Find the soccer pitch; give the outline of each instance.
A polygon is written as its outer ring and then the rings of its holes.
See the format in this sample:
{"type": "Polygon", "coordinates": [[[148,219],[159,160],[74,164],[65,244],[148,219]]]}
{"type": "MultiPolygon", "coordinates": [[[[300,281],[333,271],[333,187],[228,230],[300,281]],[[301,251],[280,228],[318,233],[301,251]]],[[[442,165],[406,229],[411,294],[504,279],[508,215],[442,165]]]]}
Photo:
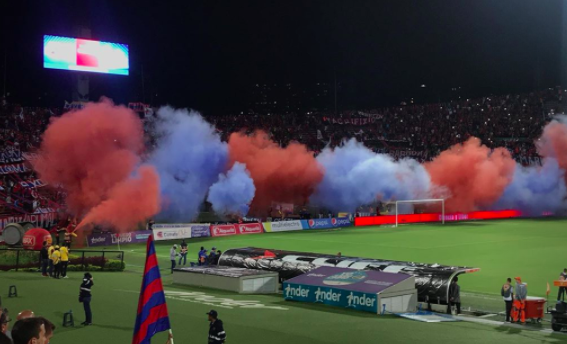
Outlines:
{"type": "MultiPolygon", "coordinates": [[[[412,225],[397,227],[361,227],[333,230],[274,233],[188,240],[190,258],[195,262],[199,246],[215,246],[223,251],[230,248],[253,246],[267,248],[335,254],[340,251],[343,256],[378,258],[477,267],[482,271],[460,277],[463,308],[502,310],[504,305],[498,292],[506,277],[521,276],[528,284],[529,295],[545,297],[546,283],[557,279],[561,270],[567,266],[564,260],[567,238],[567,220],[548,219],[469,222],[440,225],[412,225]]],[[[283,301],[282,295],[242,295],[216,290],[193,288],[171,285],[169,250],[173,242],[157,242],[156,247],[161,268],[176,344],[205,343],[208,327],[205,312],[215,308],[224,322],[228,336],[227,343],[307,343],[406,343],[411,341],[476,343],[554,343],[567,342],[567,335],[532,330],[537,326],[523,328],[485,325],[467,322],[449,323],[422,323],[391,316],[380,316],[327,306],[283,301]]],[[[93,302],[94,326],[84,328],[79,325],[83,320],[82,306],[77,300],[82,273],[70,272],[70,279],[56,280],[41,277],[39,273],[13,272],[0,272],[0,297],[13,316],[22,309],[30,309],[52,320],[58,327],[52,343],[131,343],[132,334],[145,256],[145,245],[123,245],[127,266],[125,272],[94,273],[93,302]],[[61,327],[63,314],[72,308],[76,327],[61,327]],[[7,298],[9,285],[17,285],[19,298],[7,298]]],[[[153,343],[165,343],[165,333],[154,336],[153,343]]],[[[551,287],[550,302],[556,298],[557,288],[551,287]]],[[[548,329],[550,325],[545,324],[540,328],[548,329]]]]}

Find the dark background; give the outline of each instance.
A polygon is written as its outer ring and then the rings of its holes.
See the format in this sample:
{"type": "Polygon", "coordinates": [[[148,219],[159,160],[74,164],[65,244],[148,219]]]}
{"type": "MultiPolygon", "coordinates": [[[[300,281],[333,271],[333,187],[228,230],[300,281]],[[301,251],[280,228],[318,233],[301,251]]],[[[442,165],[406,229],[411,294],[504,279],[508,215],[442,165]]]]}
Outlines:
{"type": "Polygon", "coordinates": [[[130,48],[130,77],[89,74],[91,100],[105,94],[118,102],[139,101],[194,108],[202,111],[220,113],[244,109],[250,105],[251,90],[255,84],[291,84],[299,90],[319,82],[328,83],[334,92],[335,75],[338,83],[338,109],[363,109],[395,104],[413,97],[419,102],[443,100],[460,96],[467,97],[530,91],[560,84],[562,68],[562,14],[564,10],[561,0],[430,0],[426,1],[390,0],[253,1],[249,0],[230,1],[112,1],[108,0],[66,1],[1,1],[0,65],[7,61],[6,83],[10,101],[33,105],[62,105],[63,100],[70,100],[75,72],[42,69],[42,35],[78,36],[78,26],[90,27],[92,39],[129,44],[130,48]]]}

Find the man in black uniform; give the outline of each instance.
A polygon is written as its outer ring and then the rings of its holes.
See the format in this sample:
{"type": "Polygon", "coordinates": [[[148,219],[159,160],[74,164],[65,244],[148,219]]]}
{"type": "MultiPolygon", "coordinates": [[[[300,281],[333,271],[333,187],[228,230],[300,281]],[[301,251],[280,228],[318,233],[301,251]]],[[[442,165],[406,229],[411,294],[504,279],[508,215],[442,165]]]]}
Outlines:
{"type": "Polygon", "coordinates": [[[90,304],[92,298],[91,289],[94,284],[92,275],[89,273],[85,273],[84,276],[83,281],[80,287],[80,291],[79,300],[84,305],[85,316],[86,320],[81,324],[87,326],[92,324],[92,313],[91,309],[90,304]]]}
{"type": "Polygon", "coordinates": [[[218,319],[218,314],[214,309],[207,313],[209,322],[210,320],[210,325],[208,339],[208,344],[223,344],[226,339],[226,334],[224,330],[222,320],[218,319]]]}

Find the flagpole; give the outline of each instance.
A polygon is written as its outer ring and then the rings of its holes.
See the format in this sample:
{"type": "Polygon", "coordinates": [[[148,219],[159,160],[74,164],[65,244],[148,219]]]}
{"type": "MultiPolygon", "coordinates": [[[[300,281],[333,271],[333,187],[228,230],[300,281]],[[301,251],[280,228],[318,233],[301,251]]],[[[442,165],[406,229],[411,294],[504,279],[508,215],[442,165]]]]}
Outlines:
{"type": "Polygon", "coordinates": [[[169,333],[171,336],[171,340],[169,344],[174,344],[173,333],[172,334],[172,329],[169,329],[169,333]]]}

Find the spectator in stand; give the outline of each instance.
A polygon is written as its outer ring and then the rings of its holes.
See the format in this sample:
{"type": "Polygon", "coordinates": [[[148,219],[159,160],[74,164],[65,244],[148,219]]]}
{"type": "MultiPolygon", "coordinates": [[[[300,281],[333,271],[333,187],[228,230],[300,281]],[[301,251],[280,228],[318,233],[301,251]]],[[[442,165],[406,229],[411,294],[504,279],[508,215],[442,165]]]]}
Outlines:
{"type": "Polygon", "coordinates": [[[0,333],[0,344],[13,344],[13,343],[9,337],[6,334],[0,333]]]}
{"type": "Polygon", "coordinates": [[[0,315],[0,333],[5,334],[8,332],[9,327],[9,323],[11,320],[8,315],[8,311],[7,309],[3,309],[2,313],[0,315]]]}
{"type": "Polygon", "coordinates": [[[42,317],[36,317],[34,318],[29,318],[20,320],[15,323],[12,330],[12,339],[14,344],[49,344],[51,338],[52,338],[55,327],[50,321],[42,317]]]}

